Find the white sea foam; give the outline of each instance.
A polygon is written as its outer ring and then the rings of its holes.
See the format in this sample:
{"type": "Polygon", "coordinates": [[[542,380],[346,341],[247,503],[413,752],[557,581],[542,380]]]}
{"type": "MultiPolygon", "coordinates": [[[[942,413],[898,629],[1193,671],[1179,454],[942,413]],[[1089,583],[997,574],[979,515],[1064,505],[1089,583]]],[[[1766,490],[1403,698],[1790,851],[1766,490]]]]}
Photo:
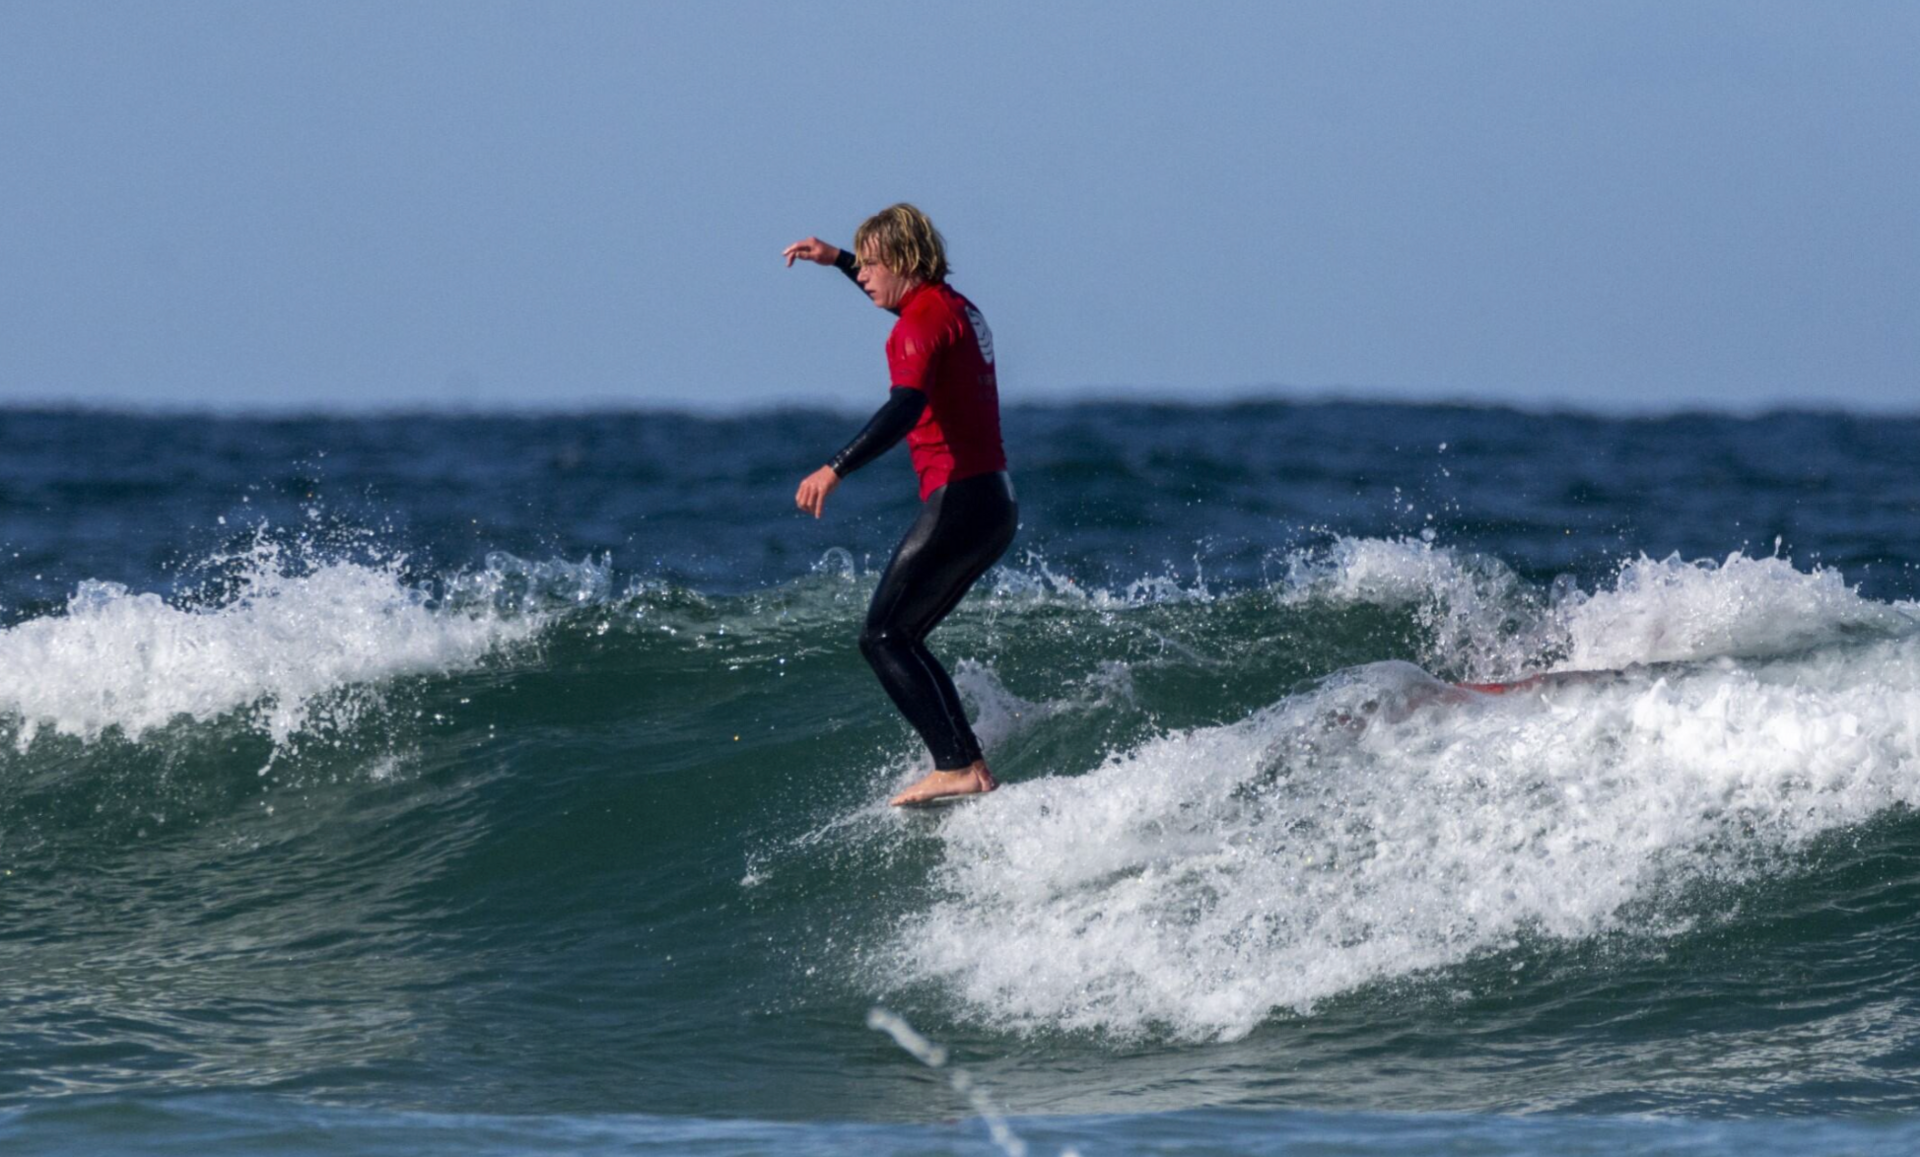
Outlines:
{"type": "MultiPolygon", "coordinates": [[[[1359,667],[1237,723],[1170,734],[1111,757],[1089,773],[1024,781],[941,821],[940,899],[898,926],[891,951],[900,982],[944,984],[977,1019],[1004,1028],[1139,1032],[1156,1028],[1194,1039],[1239,1037],[1279,1011],[1307,1012],[1332,995],[1504,949],[1526,934],[1579,939],[1623,927],[1655,895],[1705,872],[1740,873],[1814,837],[1920,801],[1920,643],[1909,608],[1868,602],[1827,571],[1797,572],[1783,560],[1734,558],[1718,564],[1639,560],[1623,568],[1615,590],[1541,605],[1534,626],[1570,668],[1709,659],[1490,697],[1459,691],[1402,662],[1359,667]]],[[[1396,559],[1425,570],[1428,591],[1486,590],[1484,572],[1463,574],[1449,558],[1407,546],[1362,552],[1377,581],[1330,570],[1316,577],[1322,597],[1344,583],[1368,600],[1394,588],[1396,559]]]]}
{"type": "MultiPolygon", "coordinates": [[[[1060,698],[1038,701],[1025,699],[1008,690],[991,667],[970,659],[959,659],[951,675],[970,713],[974,734],[988,750],[998,747],[1019,732],[1058,715],[1084,712],[1119,705],[1133,706],[1137,700],[1130,666],[1122,661],[1108,661],[1098,664],[1091,673],[1067,687],[1060,698]]],[[[916,778],[926,770],[917,759],[905,773],[916,778]]]]}
{"type": "Polygon", "coordinates": [[[1132,580],[1123,588],[1115,590],[1084,584],[1070,575],[1054,569],[1045,557],[1030,552],[1023,565],[1002,565],[993,569],[987,589],[992,598],[1038,602],[1060,602],[1103,609],[1122,609],[1169,602],[1208,602],[1214,595],[1201,574],[1188,581],[1171,572],[1157,576],[1148,575],[1132,580]]]}
{"type": "Polygon", "coordinates": [[[485,599],[468,599],[468,610],[435,609],[424,591],[406,585],[393,569],[346,561],[296,569],[285,565],[278,551],[264,546],[248,562],[235,595],[220,606],[188,609],[114,583],[82,582],[63,613],[30,620],[0,632],[0,712],[18,718],[17,744],[24,749],[42,729],[90,740],[113,728],[133,739],[182,717],[203,721],[245,709],[252,723],[280,744],[307,725],[316,710],[347,710],[329,693],[411,674],[453,671],[470,666],[501,644],[527,637],[541,622],[532,614],[501,615],[485,599]]]}
{"type": "Polygon", "coordinates": [[[1412,608],[1431,636],[1429,659],[1469,678],[1498,678],[1515,671],[1552,648],[1551,626],[1541,614],[1546,600],[1533,597],[1510,568],[1494,559],[1467,555],[1423,539],[1360,539],[1341,537],[1324,549],[1294,552],[1286,561],[1285,576],[1275,595],[1282,606],[1365,604],[1412,608]]]}
{"type": "Polygon", "coordinates": [[[1276,597],[1285,606],[1321,603],[1412,607],[1432,636],[1429,660],[1471,679],[1500,679],[1539,670],[1611,669],[1636,664],[1702,660],[1718,656],[1753,658],[1788,654],[1842,639],[1896,635],[1920,626],[1920,607],[1865,600],[1833,569],[1800,570],[1781,557],[1751,558],[1737,552],[1722,560],[1635,557],[1618,567],[1611,588],[1585,594],[1562,578],[1549,595],[1532,592],[1504,564],[1419,539],[1339,539],[1324,548],[1292,554],[1276,597]]]}
{"type": "Polygon", "coordinates": [[[1840,638],[1898,633],[1912,629],[1917,622],[1912,605],[1878,603],[1861,597],[1834,569],[1797,570],[1783,557],[1751,558],[1736,553],[1721,561],[1684,562],[1676,555],[1658,561],[1643,556],[1621,566],[1614,588],[1568,601],[1560,610],[1568,646],[1564,666],[1574,669],[1613,668],[1630,664],[1736,656],[1750,658],[1792,653],[1840,638]]]}
{"type": "MultiPolygon", "coordinates": [[[[1297,603],[1313,599],[1395,605],[1421,602],[1436,596],[1458,597],[1472,593],[1471,584],[1463,585],[1472,573],[1462,554],[1424,539],[1361,539],[1342,536],[1323,549],[1297,551],[1286,559],[1285,581],[1279,593],[1282,603],[1297,603]]],[[[1505,578],[1505,567],[1496,572],[1505,578]]]]}

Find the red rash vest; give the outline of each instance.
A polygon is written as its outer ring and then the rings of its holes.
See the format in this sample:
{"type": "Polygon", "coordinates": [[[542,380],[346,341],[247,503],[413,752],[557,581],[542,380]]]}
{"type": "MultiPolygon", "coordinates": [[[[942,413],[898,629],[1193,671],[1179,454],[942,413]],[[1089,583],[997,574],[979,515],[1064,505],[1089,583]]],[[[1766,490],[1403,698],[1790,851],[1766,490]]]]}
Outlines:
{"type": "Polygon", "coordinates": [[[983,317],[966,298],[944,283],[917,285],[902,299],[899,316],[886,345],[892,386],[919,389],[927,395],[927,405],[907,440],[913,465],[919,477],[922,501],[946,483],[1006,469],[1000,426],[992,334],[983,317]]]}

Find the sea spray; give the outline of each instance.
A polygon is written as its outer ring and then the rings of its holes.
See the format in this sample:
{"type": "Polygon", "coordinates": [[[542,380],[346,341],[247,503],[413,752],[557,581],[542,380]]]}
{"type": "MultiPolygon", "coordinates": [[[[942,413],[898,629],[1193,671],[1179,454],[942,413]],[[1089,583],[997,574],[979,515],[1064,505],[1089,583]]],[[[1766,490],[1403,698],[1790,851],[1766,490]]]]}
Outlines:
{"type": "Polygon", "coordinates": [[[1911,603],[1882,603],[1863,598],[1837,571],[1822,567],[1803,572],[1781,557],[1751,558],[1737,552],[1723,559],[1686,561],[1675,555],[1656,560],[1643,556],[1621,563],[1613,587],[1564,600],[1556,617],[1566,639],[1563,666],[1569,669],[1620,667],[1629,664],[1724,657],[1751,659],[1790,654],[1846,639],[1862,639],[1901,634],[1920,626],[1920,608],[1911,603]]]}
{"type": "Polygon", "coordinates": [[[1327,545],[1288,552],[1275,594],[1281,607],[1357,605],[1409,608],[1423,629],[1421,662],[1433,669],[1466,680],[1506,679],[1541,670],[1578,670],[1727,656],[1749,658],[1786,654],[1842,639],[1896,635],[1920,627],[1920,605],[1867,600],[1833,568],[1798,569],[1787,557],[1752,557],[1736,552],[1719,559],[1629,557],[1615,565],[1608,585],[1586,593],[1563,574],[1551,584],[1548,597],[1524,584],[1505,563],[1418,538],[1362,539],[1340,536],[1327,545]]]}
{"type": "Polygon", "coordinates": [[[405,675],[456,672],[470,667],[501,647],[535,636],[553,609],[606,601],[610,580],[605,563],[528,563],[496,551],[481,569],[448,575],[433,588],[405,580],[400,559],[384,563],[296,558],[268,539],[244,554],[218,602],[199,604],[131,591],[121,583],[81,582],[61,614],[32,619],[0,631],[0,711],[16,719],[15,746],[24,752],[42,728],[89,741],[111,728],[132,741],[182,718],[203,722],[238,711],[280,748],[319,717],[334,727],[346,726],[367,704],[351,693],[405,675]]]}
{"type": "MultiPolygon", "coordinates": [[[[1007,1157],[1026,1157],[1028,1146],[1013,1130],[1002,1113],[978,1082],[964,1068],[948,1065],[949,1055],[945,1048],[921,1035],[903,1017],[876,1006],[868,1011],[865,1023],[869,1029],[886,1033],[901,1048],[930,1069],[943,1071],[951,1088],[965,1100],[987,1128],[990,1137],[1007,1157]]],[[[1061,1149],[1061,1157],[1080,1157],[1076,1148],[1061,1149]]]]}
{"type": "Polygon", "coordinates": [[[1291,609],[1319,604],[1410,609],[1420,627],[1423,662],[1460,678],[1496,678],[1551,659],[1557,652],[1541,600],[1501,561],[1451,549],[1428,538],[1362,539],[1339,535],[1327,546],[1289,552],[1284,561],[1282,580],[1274,587],[1277,604],[1291,609]]]}

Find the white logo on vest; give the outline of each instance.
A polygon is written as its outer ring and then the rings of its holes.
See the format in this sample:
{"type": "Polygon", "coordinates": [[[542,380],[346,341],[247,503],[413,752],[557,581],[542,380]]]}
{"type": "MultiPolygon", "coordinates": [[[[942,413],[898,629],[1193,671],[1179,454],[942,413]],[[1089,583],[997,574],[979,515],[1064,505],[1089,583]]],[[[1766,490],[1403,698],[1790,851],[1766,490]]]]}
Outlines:
{"type": "Polygon", "coordinates": [[[992,334],[983,317],[975,308],[968,306],[966,312],[971,326],[975,334],[983,360],[991,366],[994,361],[994,350],[992,334]]]}

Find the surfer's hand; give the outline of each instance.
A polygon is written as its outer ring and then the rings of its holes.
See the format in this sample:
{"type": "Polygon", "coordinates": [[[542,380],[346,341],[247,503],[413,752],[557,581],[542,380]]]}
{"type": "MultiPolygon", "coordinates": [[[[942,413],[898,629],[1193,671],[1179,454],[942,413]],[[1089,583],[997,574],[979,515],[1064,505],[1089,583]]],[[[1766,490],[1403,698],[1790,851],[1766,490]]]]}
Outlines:
{"type": "Polygon", "coordinates": [[[827,497],[839,484],[841,476],[830,466],[823,466],[802,481],[796,494],[795,501],[798,508],[818,519],[827,497]]]}
{"type": "Polygon", "coordinates": [[[787,267],[791,267],[797,259],[809,260],[824,265],[833,265],[840,255],[839,248],[814,236],[789,245],[783,252],[787,267]]]}

